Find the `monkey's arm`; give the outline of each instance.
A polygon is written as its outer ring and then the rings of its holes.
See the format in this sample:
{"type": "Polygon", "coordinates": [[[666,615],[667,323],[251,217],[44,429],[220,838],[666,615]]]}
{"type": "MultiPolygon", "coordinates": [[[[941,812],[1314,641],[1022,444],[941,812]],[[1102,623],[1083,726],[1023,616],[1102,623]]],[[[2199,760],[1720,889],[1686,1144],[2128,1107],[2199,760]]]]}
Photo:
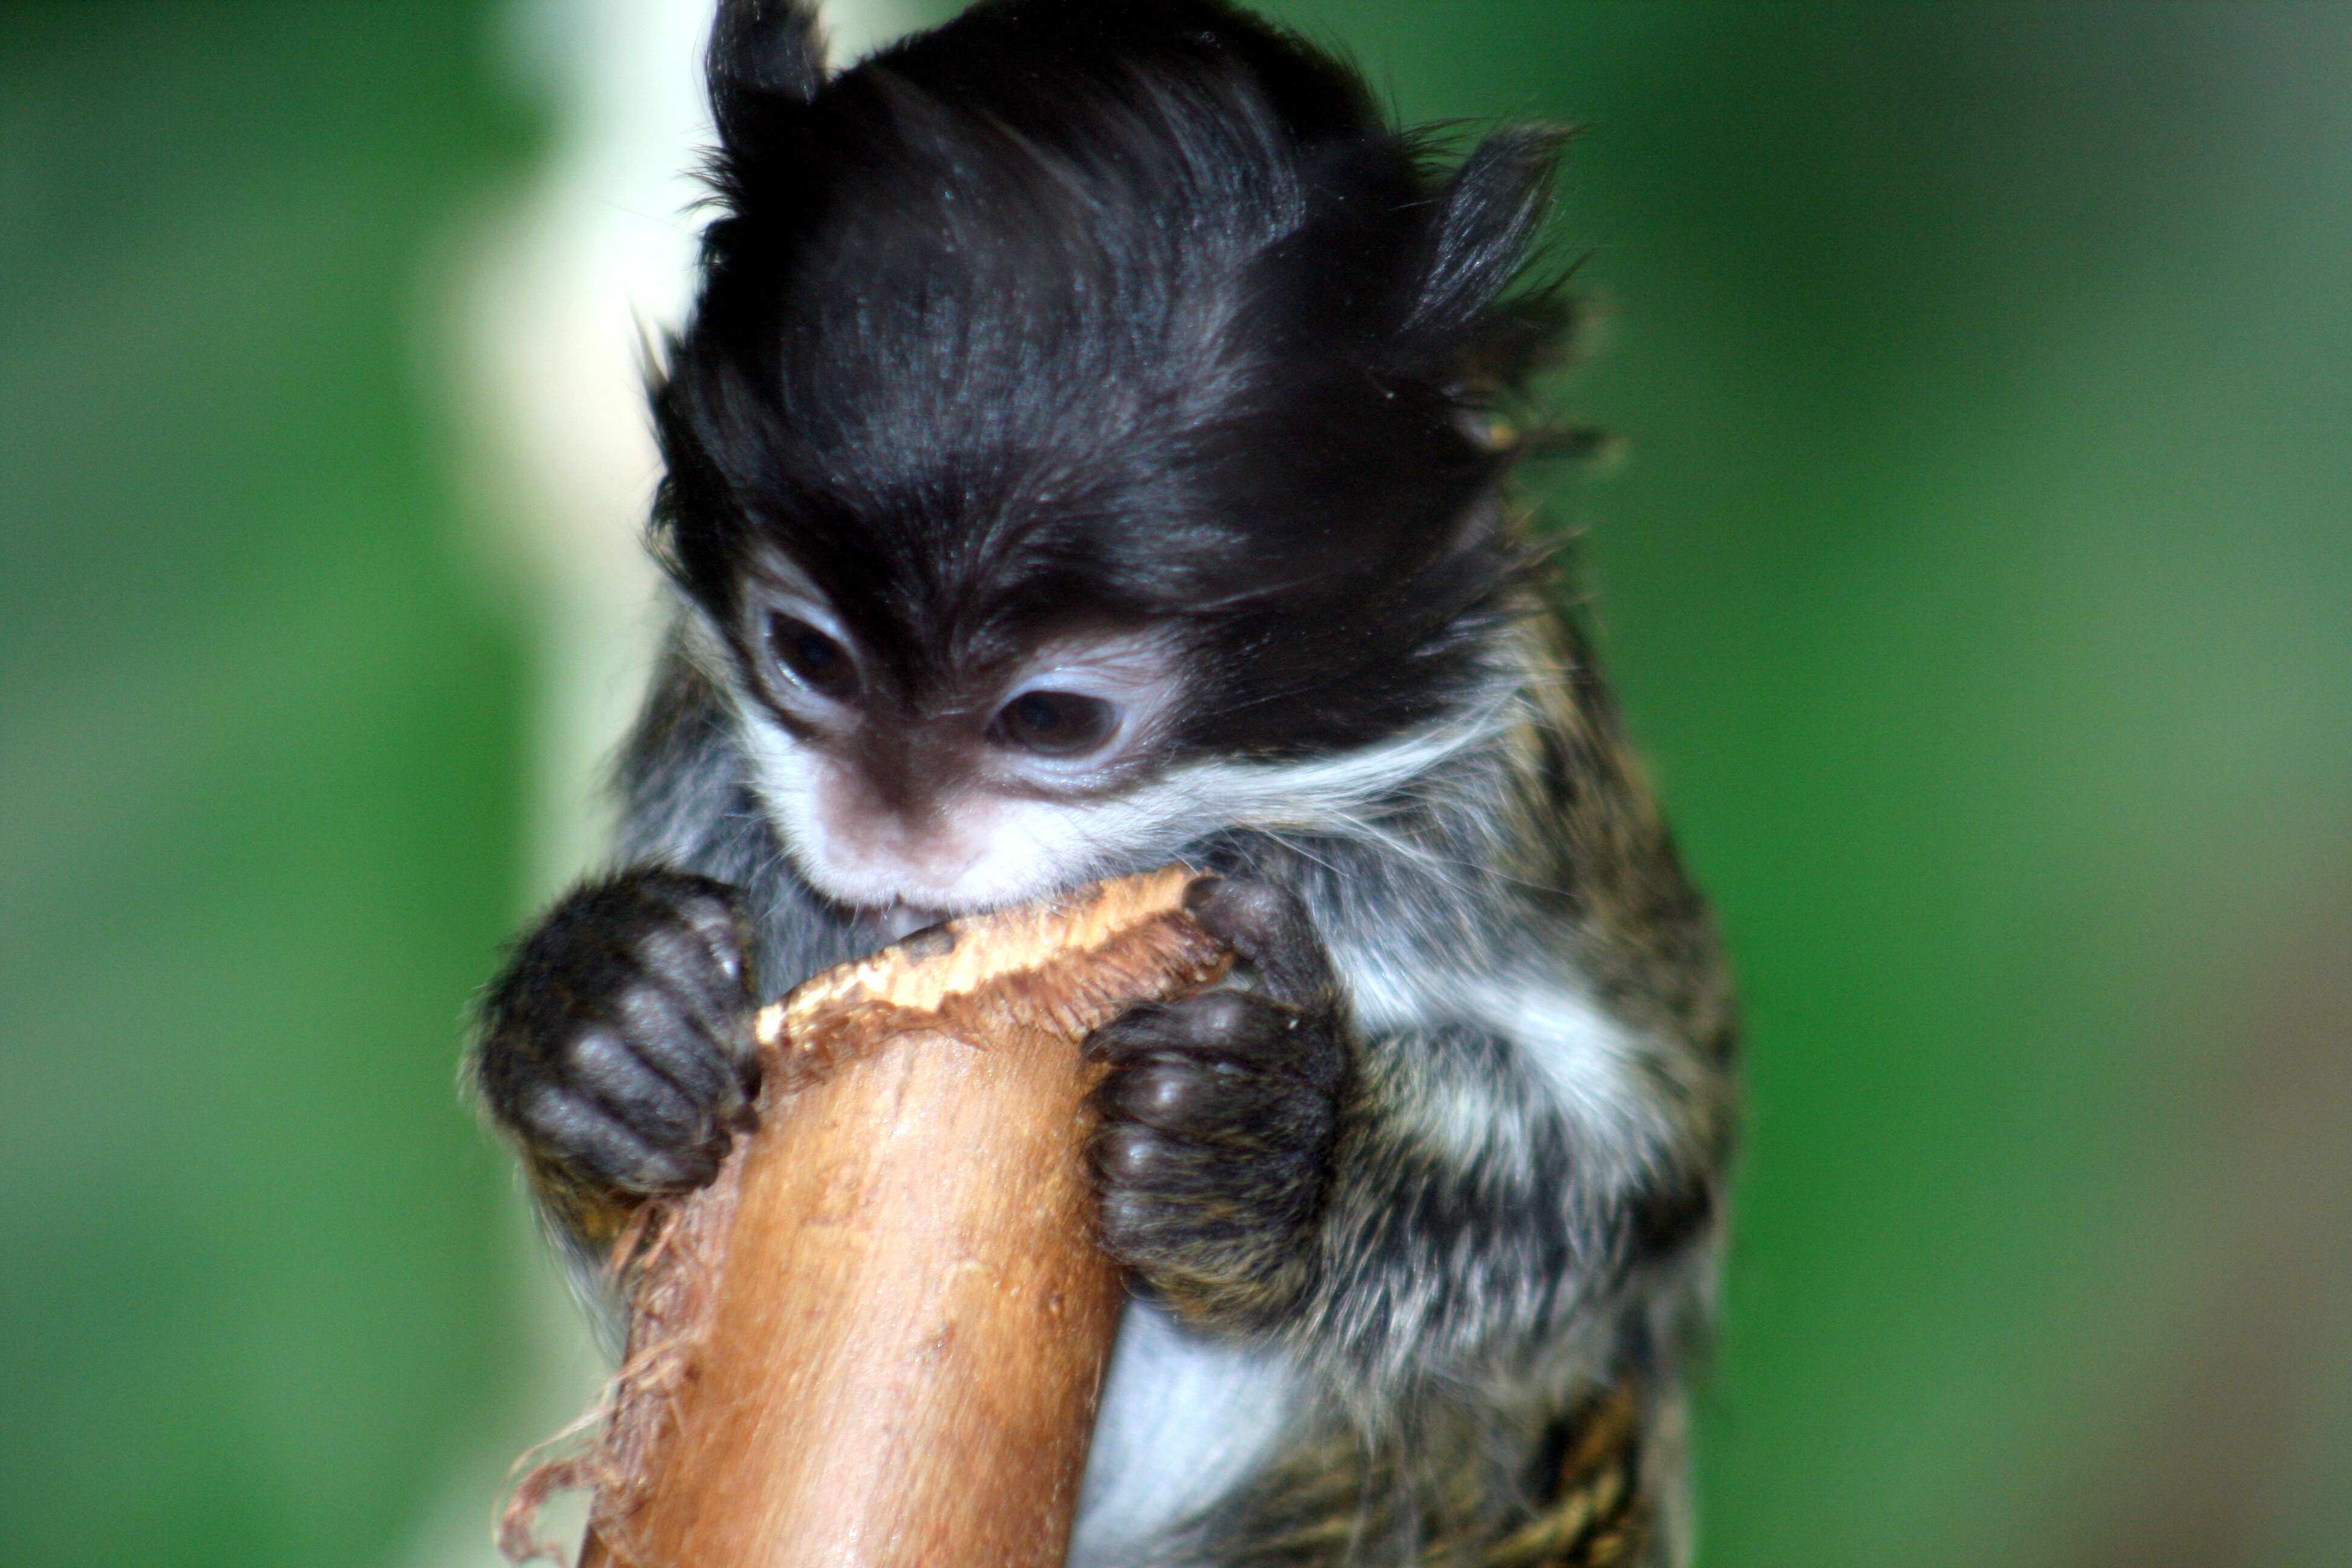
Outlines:
{"type": "Polygon", "coordinates": [[[1728,1089],[1702,1053],[1668,1037],[1651,1041],[1544,978],[1463,977],[1449,984],[1436,959],[1420,986],[1431,1021],[1413,1026],[1358,1028],[1304,905],[1274,882],[1213,883],[1201,918],[1254,965],[1259,988],[1133,1014],[1097,1037],[1115,1070],[1102,1091],[1108,1121],[1100,1144],[1107,1239],[1176,1310],[1205,1325],[1273,1337],[1343,1384],[1390,1389],[1419,1373],[1460,1374],[1509,1363],[1551,1342],[1652,1266],[1667,1266],[1706,1234],[1717,1203],[1728,1089]]]}
{"type": "Polygon", "coordinates": [[[1316,1242],[1316,1273],[1286,1322],[1295,1344],[1339,1373],[1384,1380],[1508,1362],[1605,1320],[1681,1335],[1715,1236],[1732,1138],[1737,1024],[1728,975],[1706,905],[1689,881],[1579,626],[1553,622],[1527,692],[1533,720],[1511,732],[1500,786],[1467,790],[1430,819],[1443,872],[1390,901],[1322,894],[1316,901],[1357,985],[1354,1079],[1316,1242]],[[1443,910],[1451,917],[1400,921],[1387,910],[1443,910]]]}
{"type": "Polygon", "coordinates": [[[1574,1329],[1576,1320],[1634,1284],[1643,1270],[1671,1266],[1709,1233],[1717,1208],[1722,1150],[1707,1087],[1688,1098],[1673,1081],[1689,1079],[1689,1067],[1633,1047],[1616,1062],[1559,1061],[1559,1040],[1517,1038],[1478,1025],[1457,1024],[1360,1040],[1356,1088],[1346,1108],[1315,1249],[1315,1271],[1281,1331],[1306,1355],[1342,1376],[1390,1387],[1422,1372],[1450,1373],[1511,1360],[1574,1329]],[[1581,1085],[1560,1070],[1591,1069],[1581,1085]]]}
{"type": "Polygon", "coordinates": [[[1240,841],[1215,860],[1244,872],[1199,913],[1255,972],[1256,996],[1212,995],[1114,1025],[1100,1148],[1107,1241],[1194,1322],[1270,1340],[1376,1404],[1418,1375],[1450,1381],[1518,1366],[1585,1326],[1625,1321],[1622,1306],[1689,1295],[1649,1284],[1705,1252],[1731,1140],[1733,1024],[1728,984],[1705,907],[1688,883],[1587,654],[1569,637],[1539,663],[1579,674],[1528,682],[1528,721],[1426,778],[1380,832],[1240,841]]]}

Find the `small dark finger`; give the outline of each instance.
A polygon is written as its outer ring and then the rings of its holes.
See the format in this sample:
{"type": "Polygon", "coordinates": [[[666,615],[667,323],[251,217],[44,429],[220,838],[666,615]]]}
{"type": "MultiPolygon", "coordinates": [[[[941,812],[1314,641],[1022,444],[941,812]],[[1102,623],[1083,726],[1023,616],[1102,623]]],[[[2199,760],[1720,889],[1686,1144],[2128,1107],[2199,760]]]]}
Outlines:
{"type": "Polygon", "coordinates": [[[646,932],[637,941],[640,970],[668,990],[701,1030],[733,1058],[753,1054],[751,999],[737,970],[726,965],[690,931],[680,927],[661,927],[646,932]]]}
{"type": "Polygon", "coordinates": [[[717,1131],[712,1111],[673,1083],[607,1028],[587,1030],[574,1041],[567,1056],[568,1075],[574,1089],[596,1100],[614,1119],[652,1141],[666,1145],[708,1142],[717,1131]]]}
{"type": "Polygon", "coordinates": [[[1094,1161],[1104,1181],[1116,1186],[1154,1186],[1179,1176],[1187,1163],[1188,1152],[1167,1135],[1139,1125],[1122,1123],[1106,1128],[1095,1140],[1094,1161]]]}
{"type": "Polygon", "coordinates": [[[1131,1008],[1088,1036],[1082,1048],[1086,1058],[1099,1061],[1129,1058],[1163,1046],[1171,1049],[1167,1005],[1149,1002],[1131,1008]]]}
{"type": "Polygon", "coordinates": [[[698,879],[697,895],[680,899],[675,907],[679,920],[708,953],[713,965],[737,986],[748,986],[751,978],[746,963],[749,932],[726,885],[698,879]]]}
{"type": "Polygon", "coordinates": [[[1244,1130],[1279,1117],[1286,1089],[1262,1075],[1230,1066],[1158,1058],[1112,1073],[1097,1092],[1097,1102],[1107,1117],[1196,1139],[1230,1141],[1244,1130]]]}
{"type": "Polygon", "coordinates": [[[648,982],[626,987],[610,1003],[612,1024],[640,1057],[685,1092],[688,1097],[722,1120],[734,1119],[750,1103],[740,1067],[688,1016],[686,1008],[666,989],[648,982]]]}
{"type": "Polygon", "coordinates": [[[661,1149],[623,1123],[593,1100],[541,1084],[526,1093],[520,1108],[522,1119],[536,1141],[610,1189],[644,1193],[681,1190],[705,1184],[718,1173],[719,1152],[704,1148],[661,1149]]]}
{"type": "Polygon", "coordinates": [[[1086,1052],[1093,1059],[1126,1064],[1159,1055],[1223,1056],[1243,1058],[1278,1057],[1285,1039],[1294,1031],[1300,1015],[1286,1004],[1249,992],[1223,989],[1171,1004],[1151,1005],[1133,1009],[1090,1037],[1086,1052]]]}

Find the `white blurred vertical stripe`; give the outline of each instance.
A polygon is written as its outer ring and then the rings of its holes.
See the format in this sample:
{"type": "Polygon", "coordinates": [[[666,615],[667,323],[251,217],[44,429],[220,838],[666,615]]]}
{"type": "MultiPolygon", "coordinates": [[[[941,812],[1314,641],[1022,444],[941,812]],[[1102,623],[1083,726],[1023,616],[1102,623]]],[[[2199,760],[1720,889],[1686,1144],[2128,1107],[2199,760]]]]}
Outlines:
{"type": "MultiPolygon", "coordinates": [[[[543,158],[520,187],[491,194],[459,223],[427,279],[427,395],[448,411],[478,531],[469,542],[490,585],[530,632],[534,669],[527,907],[536,906],[598,858],[609,825],[600,795],[604,772],[634,710],[659,629],[655,579],[641,542],[658,466],[644,401],[643,354],[682,320],[689,298],[701,188],[694,176],[712,136],[699,68],[714,0],[511,0],[490,42],[550,125],[543,158]]],[[[385,1561],[400,1568],[489,1568],[500,1561],[488,1542],[493,1508],[509,1463],[587,1407],[604,1372],[517,1196],[511,1225],[517,1363],[504,1406],[449,1455],[406,1540],[385,1561]]],[[[854,59],[919,25],[931,9],[912,0],[825,0],[821,8],[836,64],[854,59]]],[[[576,1508],[549,1520],[577,1531],[576,1508]]]]}

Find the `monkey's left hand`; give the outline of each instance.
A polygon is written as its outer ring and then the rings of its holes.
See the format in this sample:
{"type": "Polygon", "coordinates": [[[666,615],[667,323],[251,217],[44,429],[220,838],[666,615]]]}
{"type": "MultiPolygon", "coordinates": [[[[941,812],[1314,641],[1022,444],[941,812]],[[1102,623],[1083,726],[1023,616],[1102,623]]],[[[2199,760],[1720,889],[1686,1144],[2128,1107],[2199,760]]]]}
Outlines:
{"type": "Polygon", "coordinates": [[[1095,1097],[1103,1120],[1095,1144],[1105,1247],[1173,1309],[1202,1322],[1239,1329],[1269,1326],[1310,1285],[1317,1250],[1311,1237],[1322,1211],[1352,1050],[1332,965],[1303,905],[1290,890],[1267,881],[1205,878],[1192,884],[1186,903],[1203,928],[1233,949],[1255,984],[1251,990],[1216,990],[1179,1003],[1138,1006],[1091,1037],[1087,1051],[1112,1068],[1095,1097]]]}

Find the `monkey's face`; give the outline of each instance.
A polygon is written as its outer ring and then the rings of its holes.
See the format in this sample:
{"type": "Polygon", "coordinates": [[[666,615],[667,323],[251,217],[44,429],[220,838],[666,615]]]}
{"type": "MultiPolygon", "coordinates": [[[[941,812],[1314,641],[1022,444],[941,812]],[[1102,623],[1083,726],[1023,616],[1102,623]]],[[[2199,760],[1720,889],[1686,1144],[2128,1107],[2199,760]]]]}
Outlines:
{"type": "Polygon", "coordinates": [[[1161,788],[1182,703],[1181,658],[1173,635],[1142,623],[1063,617],[1057,629],[922,638],[924,657],[907,658],[908,638],[859,631],[856,617],[798,569],[771,561],[742,591],[729,639],[737,667],[737,700],[760,794],[804,875],[818,890],[850,906],[950,912],[1028,900],[1083,875],[1172,850],[1190,830],[1181,805],[1161,788]]]}
{"type": "Polygon", "coordinates": [[[1541,216],[1555,141],[1539,133],[1493,138],[1453,174],[1439,172],[1347,73],[1224,20],[1219,7],[986,6],[833,78],[800,57],[805,30],[747,23],[712,64],[719,144],[699,300],[654,391],[666,472],[656,537],[706,637],[700,661],[730,692],[762,805],[811,883],[849,905],[953,910],[1003,903],[1170,858],[1232,829],[1309,833],[1360,816],[1492,716],[1500,645],[1525,607],[1524,552],[1493,499],[1507,459],[1474,404],[1526,375],[1558,322],[1544,299],[1503,300],[1541,216]]]}

